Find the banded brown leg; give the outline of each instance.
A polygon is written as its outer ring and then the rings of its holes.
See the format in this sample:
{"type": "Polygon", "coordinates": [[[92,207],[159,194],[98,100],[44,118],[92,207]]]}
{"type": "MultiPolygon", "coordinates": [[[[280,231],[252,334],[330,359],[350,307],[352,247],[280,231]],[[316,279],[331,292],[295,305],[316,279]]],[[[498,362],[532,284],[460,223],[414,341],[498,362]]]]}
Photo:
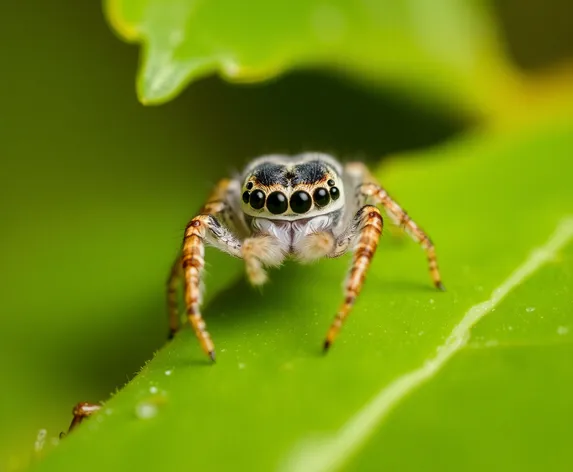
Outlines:
{"type": "Polygon", "coordinates": [[[374,183],[366,183],[360,186],[360,193],[370,198],[374,202],[382,205],[395,222],[402,226],[412,239],[422,246],[425,251],[427,256],[430,275],[435,286],[442,291],[446,289],[442,282],[438,267],[434,245],[428,236],[387,193],[383,188],[374,183]]]}
{"type": "MultiPolygon", "coordinates": [[[[324,351],[327,351],[334,341],[339,333],[345,320],[348,316],[362,288],[367,270],[377,248],[383,225],[383,220],[379,210],[375,206],[367,205],[358,211],[354,219],[353,227],[356,228],[358,240],[354,251],[352,265],[345,286],[345,298],[327,334],[324,344],[324,351]]],[[[353,230],[349,234],[345,234],[344,239],[340,245],[343,246],[353,239],[353,230]]]]}
{"type": "Polygon", "coordinates": [[[183,278],[184,286],[184,295],[187,317],[205,353],[214,361],[215,357],[214,345],[207,330],[200,311],[202,292],[201,278],[204,265],[204,254],[205,244],[211,245],[235,257],[241,257],[241,242],[225,227],[217,219],[218,215],[225,216],[228,211],[227,198],[230,181],[224,178],[217,185],[206,203],[200,211],[199,215],[192,219],[186,227],[181,254],[176,260],[171,270],[167,285],[167,302],[171,337],[176,333],[180,326],[177,290],[180,279],[183,278]]]}
{"type": "Polygon", "coordinates": [[[214,345],[206,328],[205,323],[200,312],[201,295],[201,276],[204,266],[204,241],[209,223],[208,221],[209,217],[205,215],[199,215],[188,224],[185,233],[181,262],[184,275],[185,286],[184,293],[187,317],[197,337],[204,352],[215,362],[215,356],[214,345]]]}
{"type": "Polygon", "coordinates": [[[181,255],[178,255],[173,264],[170,272],[167,284],[167,305],[169,320],[169,334],[168,338],[172,339],[180,327],[179,304],[178,291],[181,281],[183,273],[182,268],[181,255]]]}
{"type": "Polygon", "coordinates": [[[206,204],[201,210],[200,214],[191,220],[186,227],[180,261],[182,269],[184,282],[184,295],[187,318],[199,341],[204,352],[209,356],[211,360],[215,362],[215,354],[214,345],[207,330],[200,311],[200,307],[202,296],[202,289],[201,278],[204,266],[204,250],[207,243],[235,257],[241,257],[241,241],[219,222],[216,215],[223,214],[228,210],[228,206],[225,202],[226,194],[229,184],[229,180],[222,180],[217,186],[206,204]]]}
{"type": "MultiPolygon", "coordinates": [[[[102,408],[100,404],[93,404],[85,402],[80,402],[74,406],[72,411],[73,417],[72,421],[68,429],[68,434],[82,422],[86,418],[90,416],[94,413],[98,411],[102,408]]],[[[63,432],[60,436],[61,437],[65,436],[63,432]]]]}

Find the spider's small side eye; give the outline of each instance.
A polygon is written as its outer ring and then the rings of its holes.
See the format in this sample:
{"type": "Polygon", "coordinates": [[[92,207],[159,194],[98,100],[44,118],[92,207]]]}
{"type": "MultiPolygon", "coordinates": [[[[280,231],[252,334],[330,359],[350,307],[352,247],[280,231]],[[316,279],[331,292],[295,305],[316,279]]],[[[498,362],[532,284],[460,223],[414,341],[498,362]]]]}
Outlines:
{"type": "Polygon", "coordinates": [[[340,192],[338,188],[336,187],[332,187],[330,190],[330,195],[333,200],[337,200],[340,196],[340,192]]]}
{"type": "Polygon", "coordinates": [[[251,181],[247,183],[246,186],[247,189],[250,190],[252,189],[254,184],[253,183],[252,181],[251,181]]]}
{"type": "Polygon", "coordinates": [[[242,194],[242,199],[244,203],[248,203],[249,202],[250,192],[246,191],[242,194]]]}
{"type": "Polygon", "coordinates": [[[249,200],[251,207],[258,210],[259,209],[263,208],[263,207],[265,203],[265,194],[260,190],[255,190],[250,194],[250,198],[249,200]]]}
{"type": "Polygon", "coordinates": [[[314,201],[317,206],[322,207],[326,206],[330,201],[330,196],[328,190],[324,188],[319,188],[314,191],[313,196],[314,201]]]}
{"type": "Polygon", "coordinates": [[[307,192],[303,191],[297,191],[291,196],[290,203],[291,209],[296,213],[306,213],[310,209],[312,205],[312,201],[310,196],[307,192]]]}
{"type": "Polygon", "coordinates": [[[270,194],[267,200],[267,209],[273,214],[281,214],[285,212],[288,208],[288,204],[286,196],[282,193],[277,191],[270,194]]]}
{"type": "Polygon", "coordinates": [[[335,185],[335,181],[333,179],[329,179],[327,182],[327,184],[331,187],[333,187],[335,185]]]}

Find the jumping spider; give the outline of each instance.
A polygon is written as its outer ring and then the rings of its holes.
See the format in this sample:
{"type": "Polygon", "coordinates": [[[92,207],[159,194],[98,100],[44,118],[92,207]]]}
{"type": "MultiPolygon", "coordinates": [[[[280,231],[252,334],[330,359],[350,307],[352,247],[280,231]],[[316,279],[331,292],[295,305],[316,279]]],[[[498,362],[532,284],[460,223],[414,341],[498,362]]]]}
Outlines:
{"type": "Polygon", "coordinates": [[[427,236],[373,179],[365,165],[356,161],[343,166],[332,157],[321,153],[305,153],[297,156],[269,155],[253,160],[239,177],[221,180],[197,216],[190,221],[185,230],[181,254],[175,261],[170,274],[167,292],[171,337],[179,330],[179,322],[177,288],[183,277],[187,317],[205,353],[214,361],[215,355],[214,346],[200,312],[201,296],[201,277],[204,264],[204,248],[206,244],[244,260],[248,279],[254,285],[263,285],[267,280],[266,267],[278,267],[287,257],[306,262],[325,257],[338,257],[353,250],[353,261],[345,286],[345,298],[324,340],[324,350],[328,349],[338,334],[362,287],[366,272],[374,254],[382,231],[383,221],[380,211],[375,205],[381,205],[394,222],[404,227],[407,233],[424,248],[428,258],[430,274],[436,287],[443,290],[433,244],[427,236]]]}
{"type": "MultiPolygon", "coordinates": [[[[266,156],[253,160],[238,178],[221,180],[198,215],[187,224],[180,256],[176,258],[169,277],[167,294],[171,337],[179,330],[179,322],[177,288],[183,277],[187,316],[204,351],[214,362],[215,358],[214,346],[200,312],[201,294],[201,275],[204,265],[204,246],[208,244],[245,261],[247,277],[253,285],[262,285],[268,280],[265,266],[278,266],[287,258],[293,258],[301,262],[308,262],[324,257],[338,257],[353,250],[353,260],[345,286],[345,298],[326,336],[323,349],[328,349],[338,334],[362,287],[366,272],[376,250],[383,226],[383,219],[377,205],[383,206],[387,214],[424,248],[428,259],[430,274],[436,287],[443,290],[433,244],[427,236],[373,179],[365,165],[356,161],[343,166],[329,155],[318,153],[307,153],[292,157],[276,155],[266,156]]],[[[84,419],[100,409],[100,405],[80,402],[74,409],[70,431],[84,419]]]]}

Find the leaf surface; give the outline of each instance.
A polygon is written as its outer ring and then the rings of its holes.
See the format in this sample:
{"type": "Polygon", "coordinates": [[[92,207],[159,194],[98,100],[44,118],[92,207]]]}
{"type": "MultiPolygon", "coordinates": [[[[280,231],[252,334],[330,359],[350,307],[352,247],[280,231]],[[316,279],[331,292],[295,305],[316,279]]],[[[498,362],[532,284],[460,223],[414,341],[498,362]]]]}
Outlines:
{"type": "MultiPolygon", "coordinates": [[[[573,136],[570,118],[545,125],[501,135],[483,131],[404,160],[391,161],[376,172],[388,190],[428,232],[436,244],[447,292],[435,292],[430,283],[422,251],[409,241],[399,242],[386,236],[376,256],[360,299],[339,340],[327,356],[320,355],[320,344],[340,300],[340,284],[347,268],[348,260],[325,261],[309,267],[291,264],[271,273],[272,281],[260,294],[241,279],[216,296],[203,310],[218,350],[218,364],[208,366],[190,330],[185,330],[160,352],[127,387],[105,405],[104,410],[67,439],[39,465],[38,470],[53,471],[82,466],[86,470],[154,468],[178,469],[183,464],[190,469],[326,470],[328,445],[381,391],[431,362],[472,308],[485,301],[525,262],[536,247],[542,247],[563,221],[570,221],[573,199],[570,183],[573,136]],[[94,450],[106,450],[105,454],[92,455],[94,450]]],[[[466,458],[470,469],[480,471],[484,461],[471,460],[470,449],[487,434],[489,425],[471,428],[460,417],[449,420],[460,430],[455,443],[447,444],[449,423],[441,424],[441,412],[460,407],[458,391],[473,392],[472,386],[514,406],[514,413],[538,396],[521,390],[548,374],[544,392],[557,395],[558,405],[545,405],[553,415],[562,414],[563,419],[545,426],[571,424],[571,409],[562,394],[553,391],[571,369],[570,343],[573,324],[570,291],[562,287],[571,285],[570,235],[561,246],[531,273],[517,278],[495,311],[486,310],[471,334],[468,345],[458,349],[414,389],[399,392],[394,415],[375,420],[371,433],[334,463],[354,470],[355,461],[364,467],[386,461],[390,466],[406,462],[413,469],[431,459],[454,468],[456,457],[466,458]],[[407,432],[415,430],[421,443],[430,433],[446,454],[452,448],[458,454],[444,459],[414,457],[407,432]],[[503,349],[514,344],[524,348],[503,349]]],[[[466,393],[476,409],[468,414],[468,422],[493,417],[490,402],[466,393]]],[[[526,437],[541,419],[520,420],[526,437]]],[[[537,454],[538,464],[550,466],[555,459],[537,454]]],[[[512,442],[519,453],[529,442],[516,440],[512,442]]],[[[553,446],[555,454],[563,454],[564,441],[553,446]]],[[[500,420],[510,424],[510,412],[500,420]]],[[[217,268],[212,266],[211,277],[217,277],[217,268]]],[[[426,442],[429,457],[433,442],[426,442]]]]}

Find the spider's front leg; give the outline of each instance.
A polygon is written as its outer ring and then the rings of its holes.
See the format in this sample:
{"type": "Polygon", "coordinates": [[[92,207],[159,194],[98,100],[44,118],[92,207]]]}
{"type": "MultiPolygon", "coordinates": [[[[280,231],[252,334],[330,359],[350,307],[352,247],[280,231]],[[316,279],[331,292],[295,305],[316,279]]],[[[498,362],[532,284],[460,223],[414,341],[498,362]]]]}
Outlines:
{"type": "Polygon", "coordinates": [[[338,239],[330,257],[337,257],[345,253],[356,242],[354,249],[352,265],[345,286],[345,298],[327,334],[324,344],[325,352],[331,346],[338,334],[345,320],[348,316],[362,287],[367,270],[377,248],[383,225],[383,220],[379,210],[375,206],[365,205],[356,214],[348,229],[338,239]]]}
{"type": "Polygon", "coordinates": [[[176,286],[181,272],[184,279],[184,295],[187,317],[205,353],[214,361],[215,357],[214,345],[207,330],[200,311],[202,292],[201,278],[204,266],[204,249],[206,243],[235,257],[242,257],[240,240],[218,221],[217,215],[223,215],[229,210],[229,206],[226,202],[230,181],[224,180],[219,183],[211,197],[198,215],[187,224],[181,254],[174,264],[168,284],[168,301],[170,317],[170,325],[172,332],[178,329],[176,286]]]}

